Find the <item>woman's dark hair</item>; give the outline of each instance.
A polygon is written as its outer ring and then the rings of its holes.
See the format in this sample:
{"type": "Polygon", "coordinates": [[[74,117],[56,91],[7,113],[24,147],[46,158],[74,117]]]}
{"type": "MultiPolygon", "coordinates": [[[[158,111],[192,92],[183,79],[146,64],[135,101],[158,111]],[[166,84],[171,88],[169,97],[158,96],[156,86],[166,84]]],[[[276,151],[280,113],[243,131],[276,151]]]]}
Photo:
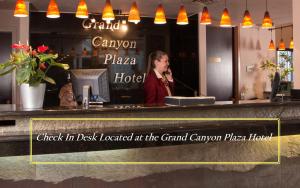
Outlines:
{"type": "Polygon", "coordinates": [[[147,73],[147,74],[151,71],[149,70],[153,70],[155,67],[155,60],[158,60],[159,61],[162,57],[163,56],[167,55],[167,53],[162,51],[157,50],[159,51],[155,51],[149,54],[148,58],[147,73]]]}

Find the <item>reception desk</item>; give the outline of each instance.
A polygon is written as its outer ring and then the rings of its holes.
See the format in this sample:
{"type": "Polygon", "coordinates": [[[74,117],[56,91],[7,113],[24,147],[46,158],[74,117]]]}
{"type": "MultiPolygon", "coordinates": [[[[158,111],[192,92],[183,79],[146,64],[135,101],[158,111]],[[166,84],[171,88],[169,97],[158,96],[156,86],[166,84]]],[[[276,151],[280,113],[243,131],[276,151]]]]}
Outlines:
{"type": "MultiPolygon", "coordinates": [[[[79,107],[75,108],[63,108],[59,107],[39,110],[24,110],[13,105],[0,105],[0,139],[4,141],[4,137],[23,136],[29,135],[29,120],[32,118],[114,118],[279,118],[283,124],[293,124],[300,121],[300,102],[273,103],[263,100],[258,100],[256,101],[241,101],[234,103],[230,101],[222,102],[216,102],[216,104],[192,106],[153,106],[149,107],[141,105],[105,105],[102,107],[91,107],[88,109],[83,109],[79,107]]],[[[108,123],[93,127],[104,132],[137,131],[141,131],[165,129],[172,129],[189,127],[193,126],[191,122],[188,121],[183,124],[179,123],[159,122],[159,124],[150,122],[144,122],[134,123],[128,122],[124,124],[122,122],[110,124],[108,123]]],[[[42,124],[34,127],[35,131],[41,130],[60,131],[68,130],[71,126],[62,124],[61,125],[40,123],[42,124]]],[[[199,122],[196,128],[207,128],[207,122],[199,122]]],[[[228,123],[224,123],[220,122],[218,127],[228,126],[228,123]]],[[[90,126],[80,128],[88,130],[90,126]]]]}
{"type": "MultiPolygon", "coordinates": [[[[178,179],[187,180],[191,175],[203,177],[202,181],[208,181],[207,176],[219,177],[207,184],[212,186],[235,182],[237,177],[244,178],[252,182],[263,182],[262,186],[281,185],[282,182],[288,182],[293,186],[298,182],[299,176],[297,172],[300,168],[300,148],[299,125],[300,119],[300,102],[272,103],[265,101],[241,101],[236,103],[228,102],[217,102],[212,105],[188,106],[177,107],[173,106],[147,107],[140,105],[110,105],[102,107],[86,109],[76,108],[71,109],[57,108],[29,111],[25,111],[9,105],[0,106],[0,114],[1,124],[0,128],[1,150],[0,165],[3,170],[0,173],[0,179],[11,179],[15,181],[26,180],[42,180],[47,182],[58,183],[71,178],[81,177],[94,178],[98,180],[111,182],[128,181],[134,179],[143,181],[155,176],[164,178],[172,177],[177,174],[175,179],[171,178],[173,183],[178,179]],[[114,145],[103,147],[88,147],[87,151],[80,146],[75,147],[57,146],[47,148],[42,146],[34,147],[35,152],[33,157],[34,161],[61,161],[66,162],[71,161],[118,162],[131,161],[138,162],[157,161],[186,162],[190,161],[221,162],[257,161],[257,163],[242,165],[195,164],[175,165],[149,165],[144,164],[128,165],[110,165],[100,164],[96,165],[82,164],[78,166],[74,164],[64,165],[31,165],[29,159],[29,123],[31,118],[78,118],[79,123],[69,123],[60,119],[52,121],[34,121],[33,130],[35,134],[47,131],[53,133],[85,133],[98,132],[110,134],[130,133],[134,132],[146,134],[150,132],[160,133],[173,132],[177,135],[190,131],[211,133],[238,132],[243,134],[243,130],[267,131],[273,131],[266,122],[262,123],[254,120],[243,123],[234,121],[230,123],[222,121],[213,122],[207,121],[200,121],[196,123],[189,118],[279,118],[281,123],[281,149],[278,148],[278,139],[276,131],[270,142],[215,142],[192,144],[182,143],[162,145],[158,143],[134,145],[130,144],[119,148],[114,145]],[[133,121],[120,120],[113,121],[80,121],[81,118],[144,118],[133,121]],[[278,149],[281,150],[280,159],[277,164],[261,166],[259,162],[270,162],[278,160],[278,149]],[[185,118],[184,122],[180,120],[157,121],[148,118],[185,118]],[[10,170],[10,166],[14,166],[14,171],[10,170]],[[61,173],[47,173],[57,171],[61,173]]],[[[243,181],[244,186],[250,185],[248,181],[243,181]]]]}
{"type": "MultiPolygon", "coordinates": [[[[291,135],[300,133],[300,131],[297,126],[300,120],[300,102],[273,103],[266,101],[240,101],[236,103],[229,101],[225,102],[217,102],[211,105],[185,106],[155,106],[149,107],[141,105],[109,105],[101,107],[92,107],[88,109],[76,108],[63,108],[59,107],[49,109],[26,111],[11,105],[4,105],[0,106],[0,144],[5,145],[7,149],[0,150],[0,156],[15,155],[25,155],[29,154],[29,137],[30,131],[29,126],[31,118],[40,118],[39,121],[34,121],[32,128],[33,136],[47,132],[47,134],[76,134],[83,133],[90,134],[94,133],[101,134],[128,134],[132,133],[145,134],[153,132],[159,135],[168,132],[178,135],[188,132],[206,132],[208,134],[224,134],[227,132],[249,132],[250,129],[260,132],[274,132],[275,137],[277,134],[276,125],[274,128],[274,122],[270,123],[266,122],[256,121],[255,118],[277,118],[281,121],[281,135],[291,135]],[[245,123],[243,122],[234,120],[230,121],[221,121],[221,118],[253,118],[245,123]],[[203,118],[207,119],[216,118],[220,118],[220,121],[196,121],[191,119],[193,118],[203,118]],[[47,120],[47,118],[59,118],[56,120],[47,120]],[[107,118],[115,121],[106,121],[107,118]],[[75,118],[78,121],[71,121],[75,118]],[[172,121],[175,117],[177,120],[172,121]],[[167,117],[168,121],[164,120],[167,117]],[[15,149],[21,147],[22,149],[15,149]],[[79,120],[84,119],[84,121],[79,120]]],[[[146,147],[152,147],[153,145],[136,144],[132,143],[124,145],[115,143],[110,145],[99,144],[94,147],[89,147],[88,151],[146,147]]],[[[53,153],[76,152],[82,152],[86,149],[79,150],[77,146],[67,146],[68,149],[55,150],[56,146],[52,146],[47,150],[42,144],[34,154],[53,153]]],[[[155,147],[163,143],[156,143],[155,147]]]]}

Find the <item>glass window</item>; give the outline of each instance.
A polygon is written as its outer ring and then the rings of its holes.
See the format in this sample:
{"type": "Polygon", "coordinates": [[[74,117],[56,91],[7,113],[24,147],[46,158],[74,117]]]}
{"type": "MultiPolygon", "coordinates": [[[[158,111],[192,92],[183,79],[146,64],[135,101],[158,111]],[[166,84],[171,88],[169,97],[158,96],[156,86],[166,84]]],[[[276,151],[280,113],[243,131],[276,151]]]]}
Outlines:
{"type": "Polygon", "coordinates": [[[280,68],[281,72],[280,73],[282,77],[283,75],[282,79],[286,81],[293,81],[293,72],[291,71],[293,68],[293,52],[290,50],[287,50],[283,51],[277,51],[277,63],[280,68]]]}

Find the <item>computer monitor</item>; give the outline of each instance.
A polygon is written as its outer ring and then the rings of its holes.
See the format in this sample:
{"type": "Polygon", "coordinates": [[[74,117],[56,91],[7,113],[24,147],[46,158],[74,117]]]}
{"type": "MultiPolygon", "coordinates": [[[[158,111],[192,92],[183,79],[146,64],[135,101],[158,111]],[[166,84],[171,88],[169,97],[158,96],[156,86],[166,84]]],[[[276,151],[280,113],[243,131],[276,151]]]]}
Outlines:
{"type": "Polygon", "coordinates": [[[93,102],[99,102],[101,103],[106,102],[110,102],[109,82],[108,77],[107,69],[73,69],[75,70],[71,70],[71,78],[73,86],[73,89],[76,99],[77,102],[82,102],[84,94],[83,91],[84,86],[89,86],[90,90],[89,94],[90,93],[88,101],[93,102]]]}
{"type": "Polygon", "coordinates": [[[294,101],[300,101],[300,89],[291,89],[291,100],[294,101]]]}
{"type": "Polygon", "coordinates": [[[279,89],[280,83],[280,75],[277,71],[274,76],[274,78],[272,82],[272,90],[270,96],[270,100],[274,102],[279,100],[277,99],[279,98],[276,98],[277,93],[279,89]]]}

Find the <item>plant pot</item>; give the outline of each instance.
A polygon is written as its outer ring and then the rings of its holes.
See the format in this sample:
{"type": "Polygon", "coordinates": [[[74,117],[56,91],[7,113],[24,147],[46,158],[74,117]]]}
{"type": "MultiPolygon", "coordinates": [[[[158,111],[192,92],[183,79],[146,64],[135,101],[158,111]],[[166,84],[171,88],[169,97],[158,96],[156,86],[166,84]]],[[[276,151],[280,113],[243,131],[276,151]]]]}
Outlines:
{"type": "Polygon", "coordinates": [[[42,109],[43,107],[44,97],[45,93],[46,85],[45,83],[40,83],[40,84],[32,86],[31,86],[28,84],[21,84],[20,88],[21,98],[24,110],[25,109],[42,109]]]}

